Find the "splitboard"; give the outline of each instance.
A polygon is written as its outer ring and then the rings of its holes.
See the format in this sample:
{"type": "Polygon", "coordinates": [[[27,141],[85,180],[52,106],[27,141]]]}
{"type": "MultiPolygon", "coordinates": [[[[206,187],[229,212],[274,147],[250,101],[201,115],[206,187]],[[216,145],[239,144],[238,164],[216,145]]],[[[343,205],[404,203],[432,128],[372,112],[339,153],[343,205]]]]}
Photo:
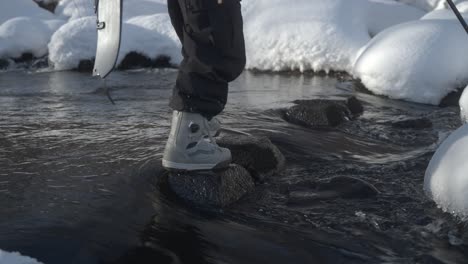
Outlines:
{"type": "Polygon", "coordinates": [[[95,0],[95,9],[97,16],[97,47],[93,75],[104,78],[114,69],[119,52],[121,39],[122,19],[122,0],[95,0]]]}

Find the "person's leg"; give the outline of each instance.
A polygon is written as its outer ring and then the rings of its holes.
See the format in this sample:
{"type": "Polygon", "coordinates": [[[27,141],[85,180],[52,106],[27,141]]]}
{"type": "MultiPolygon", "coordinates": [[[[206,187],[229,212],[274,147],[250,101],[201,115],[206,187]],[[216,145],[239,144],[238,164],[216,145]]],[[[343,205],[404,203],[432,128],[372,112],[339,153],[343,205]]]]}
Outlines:
{"type": "Polygon", "coordinates": [[[210,134],[209,119],[218,114],[223,110],[227,100],[228,83],[239,76],[245,65],[245,52],[242,28],[242,19],[239,0],[167,0],[172,23],[183,45],[182,51],[184,58],[180,65],[179,72],[170,105],[174,110],[171,131],[163,157],[163,166],[170,169],[194,170],[209,169],[225,167],[230,163],[231,157],[229,150],[217,146],[210,134]]]}
{"type": "MultiPolygon", "coordinates": [[[[180,9],[184,23],[181,40],[183,45],[183,51],[184,58],[180,65],[179,73],[170,106],[175,110],[201,113],[209,118],[218,114],[223,110],[227,101],[228,83],[238,77],[245,67],[245,52],[241,9],[239,0],[178,0],[180,9]]],[[[173,23],[176,28],[177,23],[173,23]]]]}

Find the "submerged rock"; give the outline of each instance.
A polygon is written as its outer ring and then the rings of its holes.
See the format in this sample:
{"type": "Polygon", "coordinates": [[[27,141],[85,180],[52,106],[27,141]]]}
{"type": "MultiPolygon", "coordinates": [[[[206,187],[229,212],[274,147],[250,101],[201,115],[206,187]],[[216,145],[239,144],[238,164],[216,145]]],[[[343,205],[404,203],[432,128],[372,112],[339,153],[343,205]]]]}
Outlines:
{"type": "Polygon", "coordinates": [[[81,60],[79,63],[77,70],[77,71],[82,72],[91,73],[93,71],[94,65],[94,60],[81,60]]]}
{"type": "Polygon", "coordinates": [[[154,59],[152,59],[143,54],[136,52],[129,52],[124,58],[118,67],[120,70],[124,70],[144,67],[145,68],[153,67],[154,68],[169,67],[171,66],[170,61],[170,57],[166,56],[160,56],[154,59]]]}
{"type": "Polygon", "coordinates": [[[329,182],[318,183],[315,190],[303,190],[291,191],[289,194],[288,204],[293,205],[308,205],[323,200],[340,198],[347,199],[362,199],[371,198],[376,196],[380,193],[375,186],[363,180],[357,178],[344,176],[333,177],[329,182]]]}
{"type": "Polygon", "coordinates": [[[459,101],[461,96],[463,92],[463,89],[458,89],[456,90],[451,92],[444,97],[439,104],[440,107],[446,107],[455,106],[459,106],[459,101]]]}
{"type": "Polygon", "coordinates": [[[13,59],[15,63],[30,63],[35,59],[36,59],[32,53],[26,52],[27,53],[23,53],[20,57],[14,58],[13,59]]]}
{"type": "Polygon", "coordinates": [[[173,192],[180,198],[188,203],[203,207],[225,207],[237,201],[255,188],[254,179],[258,181],[262,181],[267,177],[278,172],[284,168],[285,163],[285,159],[281,152],[271,142],[267,137],[255,137],[243,135],[234,135],[230,134],[217,140],[220,146],[230,148],[232,155],[232,164],[228,169],[219,171],[206,171],[169,173],[168,178],[168,183],[173,192]]]}
{"type": "Polygon", "coordinates": [[[357,116],[362,113],[364,109],[360,101],[353,97],[343,100],[325,100],[321,99],[301,100],[294,101],[295,105],[285,111],[284,117],[288,122],[299,125],[312,128],[320,128],[335,127],[346,121],[353,119],[357,116]]]}
{"type": "Polygon", "coordinates": [[[410,129],[419,129],[432,128],[432,122],[427,118],[422,117],[424,118],[407,118],[396,121],[391,124],[393,128],[410,129]]]}
{"type": "Polygon", "coordinates": [[[325,182],[318,185],[318,190],[322,192],[327,191],[334,192],[342,198],[352,199],[359,198],[366,198],[375,197],[379,192],[376,187],[369,183],[361,179],[345,176],[340,176],[332,178],[329,182],[325,182]]]}
{"type": "Polygon", "coordinates": [[[257,181],[262,181],[266,178],[284,169],[285,163],[285,159],[283,155],[275,145],[266,137],[254,137],[243,135],[230,135],[221,138],[216,142],[221,146],[230,149],[231,151],[233,161],[231,162],[241,166],[248,170],[257,181]]]}
{"type": "Polygon", "coordinates": [[[38,69],[39,68],[45,68],[49,67],[49,62],[47,57],[45,56],[46,57],[39,58],[35,60],[34,61],[31,66],[34,68],[38,69]]]}
{"type": "Polygon", "coordinates": [[[221,207],[225,207],[237,201],[246,194],[254,189],[254,183],[252,178],[248,171],[239,165],[231,165],[228,169],[221,171],[205,171],[193,172],[169,173],[168,178],[169,185],[176,195],[183,200],[191,204],[204,207],[208,206],[221,207]]]}
{"type": "Polygon", "coordinates": [[[4,59],[0,59],[0,70],[5,69],[7,69],[8,68],[10,64],[8,60],[4,59]]]}

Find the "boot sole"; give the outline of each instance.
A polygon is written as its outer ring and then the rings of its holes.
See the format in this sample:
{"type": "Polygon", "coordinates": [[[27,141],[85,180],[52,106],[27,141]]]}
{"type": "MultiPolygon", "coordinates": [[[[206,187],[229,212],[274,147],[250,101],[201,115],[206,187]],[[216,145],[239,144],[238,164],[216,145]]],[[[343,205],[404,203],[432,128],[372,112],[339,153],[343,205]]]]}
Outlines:
{"type": "Polygon", "coordinates": [[[216,164],[200,164],[180,163],[168,161],[163,159],[162,162],[162,166],[166,169],[170,170],[183,171],[191,171],[210,170],[214,170],[227,168],[231,162],[231,160],[226,161],[216,164]]]}

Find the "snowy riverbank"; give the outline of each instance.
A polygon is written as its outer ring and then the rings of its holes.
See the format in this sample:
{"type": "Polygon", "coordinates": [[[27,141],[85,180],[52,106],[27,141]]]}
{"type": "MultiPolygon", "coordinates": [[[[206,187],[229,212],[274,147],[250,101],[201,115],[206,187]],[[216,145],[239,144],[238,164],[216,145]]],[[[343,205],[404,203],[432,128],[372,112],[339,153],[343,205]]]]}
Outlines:
{"type": "MultiPolygon", "coordinates": [[[[372,92],[392,98],[437,105],[449,92],[468,84],[468,66],[465,49],[468,44],[468,39],[449,9],[444,9],[443,1],[432,0],[410,1],[378,0],[297,0],[293,6],[287,0],[243,0],[243,9],[248,62],[246,68],[267,71],[345,71],[357,78],[372,92]]],[[[40,8],[31,0],[17,0],[0,11],[0,67],[6,67],[26,54],[36,58],[46,58],[54,70],[64,70],[77,69],[83,61],[92,66],[96,45],[95,18],[92,0],[61,0],[53,13],[40,8]]],[[[125,0],[124,5],[123,38],[118,64],[122,64],[127,55],[140,55],[146,63],[137,60],[133,66],[144,66],[153,65],[149,61],[163,58],[164,65],[177,65],[181,59],[179,41],[171,26],[164,0],[125,0]]],[[[459,4],[461,11],[467,11],[467,2],[459,4]]]]}

